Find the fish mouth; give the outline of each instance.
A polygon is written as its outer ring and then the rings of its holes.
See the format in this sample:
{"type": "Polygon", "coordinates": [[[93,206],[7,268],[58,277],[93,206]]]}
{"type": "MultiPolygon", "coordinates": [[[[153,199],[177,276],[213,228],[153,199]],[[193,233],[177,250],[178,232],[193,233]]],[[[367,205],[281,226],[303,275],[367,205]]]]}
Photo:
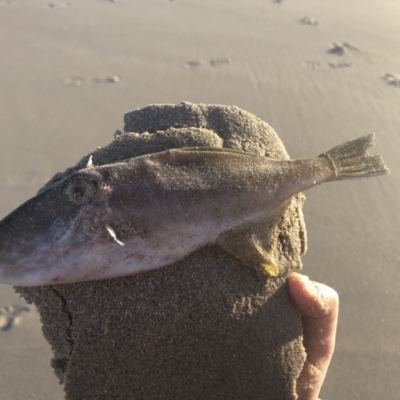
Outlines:
{"type": "Polygon", "coordinates": [[[82,274],[87,272],[81,256],[87,252],[84,246],[79,246],[71,250],[69,247],[62,244],[45,244],[36,248],[34,253],[22,256],[19,252],[8,253],[6,258],[0,257],[0,282],[3,283],[18,286],[37,286],[75,282],[80,279],[82,274]]]}
{"type": "Polygon", "coordinates": [[[54,266],[60,263],[63,258],[62,254],[54,243],[48,242],[46,237],[43,238],[37,237],[35,243],[30,243],[26,245],[15,243],[11,244],[6,248],[0,249],[0,282],[13,285],[30,286],[42,285],[47,283],[51,279],[54,272],[54,266]]]}
{"type": "Polygon", "coordinates": [[[53,265],[59,263],[64,257],[65,252],[62,245],[67,239],[66,235],[69,219],[59,217],[53,221],[44,221],[48,223],[43,223],[40,214],[31,213],[32,209],[31,205],[34,201],[29,201],[0,222],[0,282],[13,285],[29,286],[45,284],[48,281],[53,269],[53,265]]]}
{"type": "Polygon", "coordinates": [[[86,221],[87,226],[91,223],[90,214],[93,210],[92,206],[99,194],[99,184],[101,177],[97,173],[89,171],[77,172],[54,184],[26,202],[0,221],[0,282],[15,285],[29,286],[47,284],[54,278],[61,279],[69,268],[69,262],[77,261],[69,256],[75,253],[75,249],[88,244],[90,232],[86,232],[84,228],[77,231],[75,228],[82,228],[82,221],[86,221]]]}
{"type": "Polygon", "coordinates": [[[2,257],[0,264],[0,282],[6,284],[21,286],[31,286],[42,285],[47,280],[43,276],[43,272],[42,268],[38,268],[37,263],[34,257],[25,257],[23,258],[15,256],[14,257],[10,256],[6,262],[2,261],[4,260],[2,257]],[[10,261],[11,257],[18,260],[14,261],[10,261]]]}

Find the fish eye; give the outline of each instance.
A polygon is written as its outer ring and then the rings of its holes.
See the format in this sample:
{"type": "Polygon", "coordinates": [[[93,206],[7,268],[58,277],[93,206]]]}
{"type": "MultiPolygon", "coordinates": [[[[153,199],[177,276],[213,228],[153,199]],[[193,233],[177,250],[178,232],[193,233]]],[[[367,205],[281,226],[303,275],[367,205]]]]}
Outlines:
{"type": "Polygon", "coordinates": [[[97,186],[95,182],[86,178],[82,177],[75,177],[69,181],[66,185],[64,189],[64,193],[70,202],[77,205],[81,205],[86,203],[90,201],[94,196],[97,190],[97,186]]]}

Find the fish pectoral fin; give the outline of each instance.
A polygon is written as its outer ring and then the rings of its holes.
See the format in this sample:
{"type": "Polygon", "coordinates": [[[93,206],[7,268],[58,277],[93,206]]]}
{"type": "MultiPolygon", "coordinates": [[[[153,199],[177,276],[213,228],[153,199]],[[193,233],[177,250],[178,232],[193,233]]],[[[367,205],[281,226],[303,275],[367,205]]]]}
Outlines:
{"type": "Polygon", "coordinates": [[[258,256],[262,261],[258,262],[258,265],[263,273],[271,277],[277,277],[279,274],[279,268],[272,254],[266,250],[258,239],[253,236],[253,244],[258,254],[258,256]]]}
{"type": "Polygon", "coordinates": [[[276,277],[280,275],[280,270],[278,262],[275,258],[276,238],[279,232],[278,227],[281,220],[288,206],[286,202],[272,212],[256,222],[248,223],[233,230],[223,233],[217,238],[216,243],[237,258],[252,266],[260,277],[276,277]]]}
{"type": "Polygon", "coordinates": [[[246,263],[250,263],[260,276],[277,277],[279,274],[279,268],[272,251],[266,249],[257,235],[253,234],[241,234],[239,235],[225,236],[217,241],[218,244],[232,255],[246,263]]]}
{"type": "Polygon", "coordinates": [[[277,265],[273,263],[269,263],[268,262],[264,263],[261,263],[260,266],[265,273],[267,275],[273,277],[277,277],[279,273],[279,269],[277,265]]]}

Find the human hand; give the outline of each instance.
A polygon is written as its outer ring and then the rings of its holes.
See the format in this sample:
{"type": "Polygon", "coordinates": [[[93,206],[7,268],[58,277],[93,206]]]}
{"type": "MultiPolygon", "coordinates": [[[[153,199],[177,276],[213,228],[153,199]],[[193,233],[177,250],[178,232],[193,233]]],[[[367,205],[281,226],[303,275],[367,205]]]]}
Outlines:
{"type": "Polygon", "coordinates": [[[303,369],[297,381],[297,388],[298,400],[317,400],[331,360],[334,351],[338,313],[339,301],[337,292],[331,288],[323,284],[310,281],[308,277],[294,272],[289,278],[289,290],[301,315],[303,326],[303,343],[307,356],[303,369]]]}

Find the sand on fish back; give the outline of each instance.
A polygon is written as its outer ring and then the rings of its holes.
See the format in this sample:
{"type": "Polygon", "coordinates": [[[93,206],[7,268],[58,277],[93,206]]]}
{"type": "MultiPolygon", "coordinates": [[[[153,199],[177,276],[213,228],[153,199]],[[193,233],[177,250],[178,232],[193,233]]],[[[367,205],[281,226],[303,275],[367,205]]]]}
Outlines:
{"type": "MultiPolygon", "coordinates": [[[[288,294],[286,279],[290,272],[301,267],[300,257],[306,249],[305,229],[301,210],[303,199],[302,195],[294,197],[279,219],[278,234],[274,243],[274,252],[283,277],[271,279],[261,278],[252,267],[238,260],[218,246],[210,246],[199,250],[171,266],[138,275],[98,281],[39,287],[17,287],[16,291],[38,307],[43,325],[43,332],[54,352],[52,366],[64,387],[67,399],[212,399],[275,400],[296,399],[295,382],[305,359],[300,318],[288,294]]],[[[283,145],[271,127],[254,116],[235,107],[182,103],[178,105],[155,105],[127,113],[125,117],[125,133],[117,133],[111,145],[92,152],[96,166],[169,148],[195,146],[212,146],[233,148],[279,159],[288,159],[283,145]]],[[[85,166],[89,154],[74,167],[55,176],[49,184],[85,166]]]]}

